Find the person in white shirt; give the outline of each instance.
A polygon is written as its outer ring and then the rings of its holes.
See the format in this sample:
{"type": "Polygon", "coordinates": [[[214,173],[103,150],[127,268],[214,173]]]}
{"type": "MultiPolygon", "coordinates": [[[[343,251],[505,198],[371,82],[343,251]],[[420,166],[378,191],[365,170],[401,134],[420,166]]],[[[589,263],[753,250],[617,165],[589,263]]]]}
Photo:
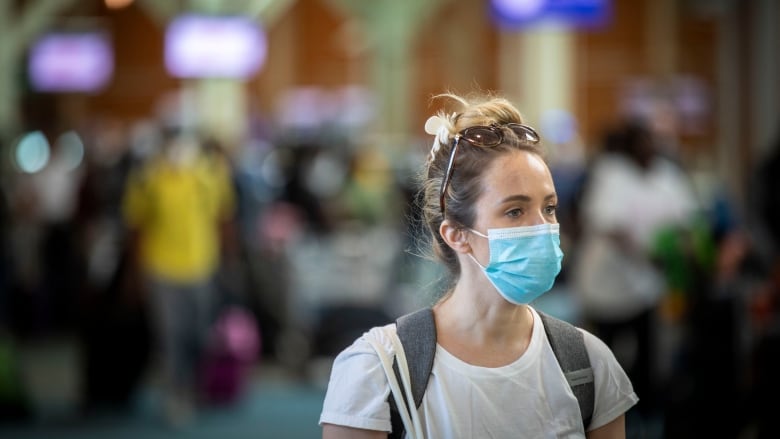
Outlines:
{"type": "MultiPolygon", "coordinates": [[[[625,438],[625,412],[639,401],[630,382],[606,344],[581,328],[593,372],[595,395],[591,422],[585,427],[577,400],[558,365],[539,315],[528,303],[550,289],[560,269],[562,257],[556,212],[556,193],[551,174],[542,154],[536,130],[524,124],[519,111],[504,98],[484,96],[468,100],[457,95],[443,94],[461,107],[456,113],[441,112],[427,121],[425,130],[436,138],[421,177],[421,209],[431,236],[433,254],[445,265],[454,279],[451,287],[433,307],[437,341],[434,363],[422,402],[417,410],[423,435],[429,438],[625,438]]],[[[375,340],[390,358],[396,353],[390,338],[395,333],[395,324],[370,330],[338,355],[334,362],[320,420],[324,438],[386,438],[392,427],[388,399],[391,389],[377,352],[368,339],[375,340]]]]}
{"type": "Polygon", "coordinates": [[[653,256],[661,232],[670,229],[689,230],[700,207],[690,179],[679,165],[660,153],[658,136],[645,121],[627,120],[619,124],[605,135],[603,151],[594,158],[581,201],[582,240],[579,244],[571,284],[580,304],[583,318],[593,332],[609,346],[618,346],[621,340],[632,340],[631,349],[617,355],[619,361],[629,376],[636,390],[644,399],[638,412],[652,417],[660,404],[659,382],[653,361],[658,357],[656,349],[656,313],[663,296],[669,289],[663,267],[653,256]]]}

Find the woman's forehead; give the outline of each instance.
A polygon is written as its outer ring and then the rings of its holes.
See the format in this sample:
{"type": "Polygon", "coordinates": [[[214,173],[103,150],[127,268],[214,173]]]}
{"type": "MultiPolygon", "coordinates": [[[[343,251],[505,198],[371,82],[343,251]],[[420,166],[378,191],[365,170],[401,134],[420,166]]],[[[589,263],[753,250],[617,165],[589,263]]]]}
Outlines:
{"type": "Polygon", "coordinates": [[[543,159],[538,155],[532,152],[520,150],[514,150],[500,156],[484,169],[481,178],[483,189],[483,195],[506,197],[508,193],[532,196],[543,193],[545,196],[554,191],[554,185],[550,171],[543,159]]]}

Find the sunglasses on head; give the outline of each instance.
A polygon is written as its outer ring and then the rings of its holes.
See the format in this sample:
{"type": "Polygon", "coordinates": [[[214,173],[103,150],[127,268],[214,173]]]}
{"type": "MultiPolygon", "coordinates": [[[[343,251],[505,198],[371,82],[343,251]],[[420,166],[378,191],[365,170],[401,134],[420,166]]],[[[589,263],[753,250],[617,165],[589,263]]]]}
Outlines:
{"type": "Polygon", "coordinates": [[[446,193],[454,171],[454,164],[456,155],[460,141],[463,140],[476,147],[494,147],[503,143],[505,129],[509,129],[515,134],[521,143],[533,144],[537,144],[540,140],[538,133],[531,127],[523,124],[515,123],[509,123],[504,125],[474,126],[464,129],[455,135],[447,167],[440,189],[440,208],[443,218],[445,214],[445,203],[446,193]]]}

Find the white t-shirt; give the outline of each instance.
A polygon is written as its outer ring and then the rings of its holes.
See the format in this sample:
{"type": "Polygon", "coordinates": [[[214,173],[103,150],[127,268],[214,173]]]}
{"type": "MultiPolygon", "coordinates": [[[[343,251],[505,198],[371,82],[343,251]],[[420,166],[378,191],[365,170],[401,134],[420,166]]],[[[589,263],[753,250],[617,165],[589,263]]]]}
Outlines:
{"type": "Polygon", "coordinates": [[[699,204],[690,182],[681,168],[667,159],[660,157],[654,158],[647,170],[643,170],[628,158],[613,154],[607,154],[596,161],[592,173],[591,182],[583,200],[583,220],[585,229],[590,233],[619,230],[624,231],[635,244],[646,249],[651,247],[659,228],[670,225],[685,225],[689,223],[693,215],[699,208],[699,204]]]}
{"type": "MultiPolygon", "coordinates": [[[[519,438],[584,438],[578,403],[558,364],[547,338],[539,315],[531,307],[534,320],[531,341],[525,353],[511,364],[496,368],[479,367],[464,363],[438,345],[428,386],[418,412],[427,438],[519,438]]],[[[390,410],[387,401],[390,389],[378,357],[368,342],[362,337],[338,355],[334,362],[320,422],[371,430],[391,431],[390,410]]],[[[624,413],[639,401],[628,378],[607,346],[587,331],[582,330],[595,378],[595,393],[594,410],[590,429],[601,427],[624,413]]],[[[395,331],[395,324],[370,330],[380,339],[389,356],[394,356],[392,345],[384,331],[395,331]]]]}

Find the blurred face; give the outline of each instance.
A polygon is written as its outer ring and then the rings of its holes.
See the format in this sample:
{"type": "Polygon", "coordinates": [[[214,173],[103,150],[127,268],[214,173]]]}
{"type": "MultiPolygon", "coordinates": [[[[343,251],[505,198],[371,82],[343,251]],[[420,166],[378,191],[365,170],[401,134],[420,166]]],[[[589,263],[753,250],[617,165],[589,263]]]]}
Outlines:
{"type": "MultiPolygon", "coordinates": [[[[476,220],[472,228],[486,235],[488,229],[530,226],[548,223],[557,223],[556,213],[557,199],[552,177],[548,167],[539,155],[526,151],[513,149],[492,162],[484,171],[481,181],[482,190],[475,206],[476,220]]],[[[474,256],[483,264],[489,260],[488,240],[473,235],[469,240],[474,250],[474,256]]]]}
{"type": "Polygon", "coordinates": [[[196,141],[184,136],[180,136],[170,141],[167,146],[166,155],[170,163],[176,166],[182,167],[190,165],[195,161],[198,151],[198,145],[196,141]]]}

